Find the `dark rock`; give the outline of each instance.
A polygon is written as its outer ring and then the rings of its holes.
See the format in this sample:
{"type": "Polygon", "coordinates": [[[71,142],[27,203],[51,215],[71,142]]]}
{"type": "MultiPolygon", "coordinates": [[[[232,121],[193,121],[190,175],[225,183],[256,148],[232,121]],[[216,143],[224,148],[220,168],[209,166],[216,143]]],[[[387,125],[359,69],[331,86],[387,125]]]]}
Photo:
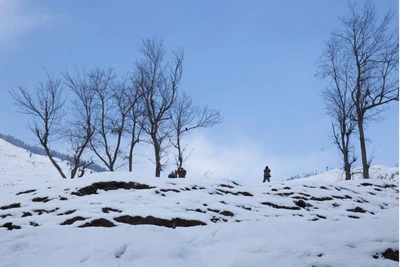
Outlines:
{"type": "Polygon", "coordinates": [[[273,191],[275,192],[278,191],[278,190],[274,188],[270,190],[273,191]]]}
{"type": "Polygon", "coordinates": [[[65,201],[69,199],[65,197],[60,197],[61,202],[62,201],[65,201]]]}
{"type": "Polygon", "coordinates": [[[93,183],[92,185],[84,187],[75,192],[70,193],[73,195],[82,196],[94,194],[97,194],[97,190],[106,190],[104,191],[123,189],[127,190],[134,189],[138,190],[145,189],[150,189],[154,188],[154,187],[146,185],[147,184],[142,184],[135,182],[122,182],[113,181],[109,182],[101,182],[93,183]]]}
{"type": "Polygon", "coordinates": [[[311,197],[310,200],[319,201],[329,201],[334,199],[331,197],[320,197],[322,198],[318,197],[311,197]]]}
{"type": "Polygon", "coordinates": [[[199,209],[197,209],[193,211],[201,213],[205,213],[207,212],[199,209]]]}
{"type": "Polygon", "coordinates": [[[337,203],[332,203],[332,206],[335,207],[339,207],[341,205],[337,203]]]}
{"type": "Polygon", "coordinates": [[[39,224],[35,222],[32,222],[31,220],[30,225],[35,227],[39,226],[39,224]]]}
{"type": "Polygon", "coordinates": [[[386,184],[381,187],[383,188],[393,188],[398,187],[394,184],[386,184]]]}
{"type": "Polygon", "coordinates": [[[193,226],[206,225],[205,223],[200,221],[194,220],[189,220],[178,218],[174,218],[170,220],[158,218],[151,216],[144,217],[138,216],[134,216],[124,215],[126,216],[122,216],[114,218],[114,220],[118,222],[123,223],[134,225],[142,225],[147,224],[151,225],[162,226],[171,228],[180,227],[189,227],[193,226]]]}
{"type": "Polygon", "coordinates": [[[34,189],[30,189],[32,190],[29,190],[17,193],[16,195],[24,194],[31,193],[37,191],[34,189]]]}
{"type": "Polygon", "coordinates": [[[303,200],[301,199],[297,201],[294,201],[295,204],[300,207],[303,208],[307,207],[307,203],[303,200]]]}
{"type": "Polygon", "coordinates": [[[80,216],[75,216],[77,217],[74,217],[65,221],[62,223],[60,224],[63,225],[72,225],[74,222],[79,221],[85,220],[88,219],[80,216]]]}
{"type": "Polygon", "coordinates": [[[107,208],[102,208],[103,213],[109,213],[110,211],[115,212],[121,213],[122,211],[121,210],[105,207],[107,208]]]}
{"type": "Polygon", "coordinates": [[[299,210],[302,208],[295,206],[290,207],[288,206],[283,206],[279,205],[269,202],[264,202],[260,203],[263,205],[267,205],[277,209],[284,209],[295,210],[299,210]]]}
{"type": "Polygon", "coordinates": [[[49,201],[51,200],[47,198],[49,197],[37,197],[31,200],[34,202],[42,202],[44,203],[49,201]]]}
{"type": "Polygon", "coordinates": [[[6,223],[1,227],[7,228],[7,230],[21,229],[21,227],[17,225],[13,225],[12,222],[8,222],[10,223],[6,223]]]}
{"type": "Polygon", "coordinates": [[[352,199],[352,197],[348,195],[344,195],[346,196],[332,196],[333,198],[340,199],[352,199]]]}
{"type": "Polygon", "coordinates": [[[352,215],[348,215],[349,218],[357,219],[361,218],[360,217],[352,215]]]}
{"type": "Polygon", "coordinates": [[[110,221],[106,219],[102,218],[98,219],[96,219],[86,223],[78,227],[81,227],[79,228],[90,227],[115,227],[116,225],[110,221]]]}
{"type": "Polygon", "coordinates": [[[316,216],[321,219],[327,219],[327,217],[320,215],[317,214],[316,216]]]}
{"type": "Polygon", "coordinates": [[[6,206],[4,206],[0,207],[1,210],[3,210],[15,208],[19,208],[21,207],[20,203],[16,203],[6,206]]]}
{"type": "Polygon", "coordinates": [[[176,189],[160,189],[161,192],[174,192],[179,193],[180,191],[176,189]]]}
{"type": "Polygon", "coordinates": [[[214,223],[215,223],[221,220],[219,219],[221,218],[218,218],[214,216],[209,220],[214,223]]]}
{"type": "MultiPolygon", "coordinates": [[[[236,196],[240,195],[253,197],[253,195],[251,193],[242,191],[236,192],[227,191],[219,189],[216,189],[216,190],[225,194],[231,194],[236,196]]],[[[221,195],[223,195],[219,193],[217,192],[216,192],[217,194],[221,195]]]]}
{"type": "Polygon", "coordinates": [[[278,193],[274,195],[281,196],[283,197],[284,196],[289,196],[295,193],[292,192],[289,192],[285,193],[278,193]]]}
{"type": "Polygon", "coordinates": [[[347,211],[351,212],[362,213],[366,213],[367,211],[359,207],[357,207],[353,209],[348,209],[347,211]]]}
{"type": "Polygon", "coordinates": [[[33,215],[29,212],[23,212],[23,215],[20,217],[26,217],[31,216],[33,215]]]}
{"type": "Polygon", "coordinates": [[[328,188],[324,186],[320,186],[320,189],[329,190],[328,188]]]}
{"type": "Polygon", "coordinates": [[[220,213],[220,211],[216,209],[212,209],[208,208],[207,210],[212,212],[219,213],[220,213]]]}
{"type": "Polygon", "coordinates": [[[290,189],[292,188],[288,187],[284,187],[283,189],[291,190],[290,189]]]}
{"type": "Polygon", "coordinates": [[[9,216],[13,216],[10,214],[2,214],[4,215],[0,215],[0,218],[4,219],[5,218],[9,216]]]}
{"type": "Polygon", "coordinates": [[[358,199],[355,201],[358,203],[370,203],[368,201],[362,198],[358,199]]]}
{"type": "Polygon", "coordinates": [[[230,189],[235,188],[233,186],[224,184],[220,184],[221,187],[223,187],[232,188],[230,189]]]}
{"type": "Polygon", "coordinates": [[[399,262],[399,250],[397,250],[395,251],[390,248],[389,248],[384,252],[383,251],[382,255],[384,258],[399,262]]]}
{"type": "Polygon", "coordinates": [[[233,217],[234,215],[232,212],[228,211],[224,211],[220,212],[220,214],[226,216],[233,217]]]}
{"type": "Polygon", "coordinates": [[[70,210],[64,213],[60,213],[56,215],[58,216],[67,215],[69,215],[75,212],[77,210],[70,210]]]}
{"type": "Polygon", "coordinates": [[[36,209],[37,210],[32,210],[37,213],[39,214],[37,215],[42,215],[44,213],[51,213],[56,211],[60,208],[56,208],[52,210],[36,209]]]}
{"type": "Polygon", "coordinates": [[[299,196],[294,196],[291,198],[296,199],[308,200],[308,198],[299,196]]]}
{"type": "Polygon", "coordinates": [[[366,186],[373,186],[373,184],[369,183],[362,183],[359,185],[366,186]]]}

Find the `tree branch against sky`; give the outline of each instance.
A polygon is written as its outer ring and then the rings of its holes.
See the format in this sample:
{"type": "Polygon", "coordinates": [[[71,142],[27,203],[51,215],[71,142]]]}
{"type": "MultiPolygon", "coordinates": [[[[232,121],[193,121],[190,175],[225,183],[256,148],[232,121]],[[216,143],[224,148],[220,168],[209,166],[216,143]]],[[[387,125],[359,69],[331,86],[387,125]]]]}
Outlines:
{"type": "Polygon", "coordinates": [[[322,93],[325,104],[326,113],[332,118],[332,138],[333,142],[337,147],[340,153],[343,163],[343,169],[345,173],[345,180],[351,180],[351,169],[357,158],[354,153],[354,148],[351,144],[351,138],[356,130],[357,123],[352,119],[355,112],[355,107],[351,97],[351,81],[352,75],[350,67],[350,59],[347,57],[341,42],[334,36],[326,42],[324,51],[320,59],[319,70],[317,77],[328,80],[329,84],[322,93]]]}
{"type": "Polygon", "coordinates": [[[15,105],[20,112],[29,116],[30,118],[29,128],[37,138],[40,144],[44,149],[48,158],[63,178],[66,178],[66,176],[57,162],[53,157],[51,152],[50,145],[51,142],[60,137],[60,123],[65,114],[62,108],[63,108],[65,102],[62,97],[62,91],[61,80],[53,78],[48,72],[47,75],[47,80],[39,83],[35,90],[34,94],[30,93],[27,89],[20,87],[16,90],[9,91],[12,97],[15,105]]]}
{"type": "Polygon", "coordinates": [[[209,128],[222,122],[222,120],[219,111],[211,109],[207,107],[202,108],[192,103],[192,98],[182,91],[178,96],[176,101],[170,111],[173,129],[172,136],[170,139],[171,144],[175,149],[174,158],[175,156],[175,163],[178,169],[182,167],[183,163],[189,155],[186,153],[187,147],[182,144],[182,137],[190,131],[199,128],[209,128]]]}
{"type": "Polygon", "coordinates": [[[165,159],[168,154],[168,137],[172,129],[170,122],[171,118],[168,112],[175,102],[182,75],[183,67],[183,49],[174,52],[171,59],[167,61],[163,40],[156,39],[144,39],[139,47],[142,58],[137,61],[136,66],[136,77],[135,86],[139,87],[140,94],[143,100],[145,120],[143,126],[143,130],[149,137],[149,141],[152,145],[154,149],[155,176],[160,178],[160,173],[167,162],[165,159]]]}
{"type": "Polygon", "coordinates": [[[359,136],[364,178],[369,178],[369,170],[370,162],[367,156],[365,129],[366,124],[370,121],[375,121],[379,119],[378,115],[388,106],[384,105],[399,99],[398,63],[399,44],[398,29],[390,31],[388,26],[394,15],[392,11],[387,12],[381,21],[378,21],[378,17],[376,9],[372,1],[366,0],[363,7],[360,11],[355,2],[348,2],[349,11],[349,15],[340,19],[342,23],[343,29],[336,30],[332,34],[344,48],[345,54],[342,56],[349,59],[352,76],[351,77],[351,95],[352,101],[355,107],[355,114],[353,118],[357,123],[359,136]]]}
{"type": "Polygon", "coordinates": [[[77,69],[75,77],[70,75],[70,73],[66,70],[63,74],[66,85],[73,94],[72,105],[72,109],[70,109],[72,116],[68,124],[65,128],[65,136],[69,144],[70,153],[72,153],[73,161],[73,166],[71,170],[71,178],[73,179],[77,174],[79,178],[85,173],[85,169],[94,162],[82,160],[82,157],[85,151],[89,148],[90,142],[94,135],[96,129],[95,122],[97,115],[95,104],[95,92],[90,89],[90,79],[85,70],[80,73],[77,69]]]}

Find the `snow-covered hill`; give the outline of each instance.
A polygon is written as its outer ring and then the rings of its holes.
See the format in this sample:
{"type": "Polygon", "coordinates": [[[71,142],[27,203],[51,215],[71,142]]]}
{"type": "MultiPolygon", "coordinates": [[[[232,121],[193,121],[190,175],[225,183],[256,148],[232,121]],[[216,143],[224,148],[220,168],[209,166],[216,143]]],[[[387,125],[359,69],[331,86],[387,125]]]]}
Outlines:
{"type": "MultiPolygon", "coordinates": [[[[44,183],[47,181],[51,181],[61,179],[61,176],[46,156],[34,154],[26,150],[13,145],[0,138],[0,187],[7,185],[16,185],[27,182],[40,183],[44,183]]],[[[67,173],[70,168],[68,162],[56,159],[62,169],[67,173]]]]}
{"type": "MultiPolygon", "coordinates": [[[[375,179],[366,180],[338,181],[333,171],[306,179],[255,185],[241,185],[231,180],[216,180],[172,179],[148,177],[132,178],[132,174],[125,172],[92,174],[76,180],[48,179],[51,174],[43,170],[33,173],[9,169],[7,175],[1,174],[0,199],[0,266],[167,266],[373,266],[398,266],[397,262],[385,258],[398,256],[399,244],[399,209],[398,172],[394,171],[394,176],[383,167],[378,167],[372,172],[375,179]]],[[[20,159],[20,165],[8,165],[31,171],[20,159]]],[[[2,150],[1,154],[13,159],[13,152],[2,150]]],[[[29,163],[37,167],[39,162],[29,163]]]]}
{"type": "MultiPolygon", "coordinates": [[[[369,171],[371,180],[382,180],[395,182],[399,182],[399,167],[389,167],[378,165],[371,166],[369,171]]],[[[321,173],[317,175],[305,178],[300,178],[303,180],[305,179],[309,181],[330,181],[332,182],[345,180],[345,176],[343,170],[334,169],[329,171],[321,173]]],[[[352,180],[363,180],[362,172],[362,168],[356,168],[352,170],[352,180]]]]}

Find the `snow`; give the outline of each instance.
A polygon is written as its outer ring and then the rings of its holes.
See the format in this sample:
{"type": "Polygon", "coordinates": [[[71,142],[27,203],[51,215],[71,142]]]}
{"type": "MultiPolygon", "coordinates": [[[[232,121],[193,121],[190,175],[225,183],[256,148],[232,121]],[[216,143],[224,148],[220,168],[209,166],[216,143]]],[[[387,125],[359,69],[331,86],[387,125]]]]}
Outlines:
{"type": "Polygon", "coordinates": [[[29,153],[0,140],[0,266],[105,266],[227,266],[398,266],[398,263],[380,256],[387,248],[399,250],[399,231],[398,168],[389,168],[382,166],[371,166],[371,179],[343,181],[337,169],[312,177],[290,181],[275,181],[266,184],[250,185],[238,185],[233,181],[217,179],[172,179],[148,177],[133,177],[129,172],[105,173],[95,173],[75,180],[61,179],[46,160],[34,155],[30,158],[29,153]],[[166,220],[180,219],[203,222],[207,225],[174,228],[151,225],[132,225],[114,220],[121,216],[150,216],[166,220]],[[149,189],[137,189],[97,190],[96,194],[84,195],[75,194],[79,189],[98,183],[107,183],[112,181],[149,185],[149,189]],[[110,220],[116,227],[78,227],[100,218],[110,220]],[[310,206],[300,209],[295,202],[302,198],[310,206]],[[84,218],[69,225],[60,225],[64,222],[78,216],[84,218]],[[8,223],[22,228],[9,231],[3,226],[8,223]],[[17,203],[21,205],[17,208],[6,207],[17,203]],[[115,209],[105,214],[104,208],[115,209]],[[47,201],[43,202],[36,199],[46,197],[47,201]],[[364,213],[354,211],[360,208],[364,213]],[[33,222],[40,226],[34,227],[33,222]]]}

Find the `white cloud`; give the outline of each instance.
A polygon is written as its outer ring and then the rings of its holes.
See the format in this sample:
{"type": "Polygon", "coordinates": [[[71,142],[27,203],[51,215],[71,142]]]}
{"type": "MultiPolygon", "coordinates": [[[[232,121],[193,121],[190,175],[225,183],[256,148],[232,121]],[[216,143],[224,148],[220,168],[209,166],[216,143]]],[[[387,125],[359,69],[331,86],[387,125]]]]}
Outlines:
{"type": "MultiPolygon", "coordinates": [[[[267,144],[274,141],[263,142],[235,133],[228,136],[224,133],[223,143],[217,141],[202,131],[197,131],[185,137],[183,141],[190,142],[188,149],[193,151],[190,156],[184,163],[184,167],[188,172],[187,179],[200,179],[209,180],[222,178],[235,180],[243,184],[258,184],[262,183],[263,177],[263,170],[267,164],[272,169],[272,181],[276,181],[285,180],[297,174],[309,173],[317,170],[318,172],[325,171],[325,166],[334,167],[338,167],[338,157],[335,150],[325,151],[314,151],[307,154],[302,154],[283,151],[278,155],[271,153],[267,144]]],[[[138,177],[142,176],[147,177],[155,174],[154,165],[151,160],[154,156],[152,146],[141,141],[139,146],[135,148],[135,152],[133,170],[133,176],[138,177]]],[[[169,165],[161,174],[161,178],[166,178],[170,172],[176,168],[172,159],[172,155],[170,155],[169,165]]],[[[123,144],[123,150],[127,150],[126,144],[123,144]]],[[[127,170],[125,166],[119,170],[127,170]]]]}
{"type": "Polygon", "coordinates": [[[208,138],[204,135],[200,134],[192,137],[191,145],[195,149],[190,157],[184,165],[195,177],[200,177],[204,176],[209,177],[233,179],[246,184],[258,184],[262,182],[263,176],[263,170],[267,164],[272,169],[272,180],[285,180],[296,174],[301,174],[317,170],[320,172],[326,170],[325,166],[335,167],[337,156],[333,151],[314,151],[307,155],[283,153],[279,156],[275,155],[268,151],[267,144],[260,143],[247,137],[235,135],[227,136],[226,140],[231,140],[228,144],[225,140],[225,144],[218,144],[208,138]]]}
{"type": "Polygon", "coordinates": [[[41,26],[50,20],[51,16],[47,14],[37,14],[26,12],[23,7],[21,1],[7,0],[0,0],[0,46],[8,45],[14,40],[20,36],[37,28],[41,26]]]}

